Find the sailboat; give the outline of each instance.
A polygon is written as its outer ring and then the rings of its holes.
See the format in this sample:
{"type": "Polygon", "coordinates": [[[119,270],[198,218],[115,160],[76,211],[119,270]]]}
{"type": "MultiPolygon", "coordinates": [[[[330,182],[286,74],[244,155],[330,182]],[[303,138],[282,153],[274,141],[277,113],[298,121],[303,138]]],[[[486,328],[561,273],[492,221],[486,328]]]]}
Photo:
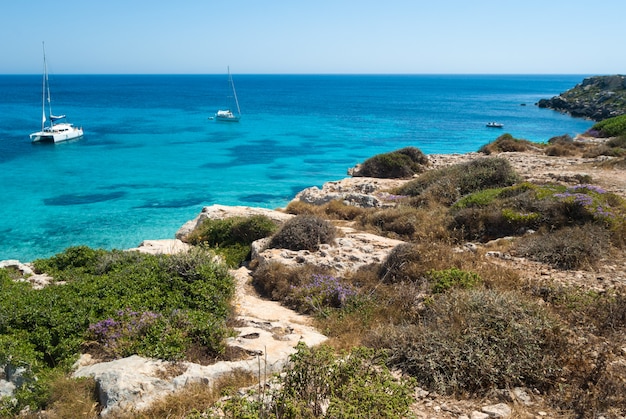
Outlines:
{"type": "Polygon", "coordinates": [[[44,64],[42,88],[42,123],[40,131],[30,134],[31,142],[50,142],[55,143],[75,139],[80,139],[83,135],[83,129],[74,126],[66,121],[66,115],[53,115],[51,107],[51,101],[45,50],[45,45],[43,45],[43,58],[44,64]]]}
{"type": "Polygon", "coordinates": [[[218,110],[215,116],[216,121],[235,122],[239,122],[241,115],[241,113],[234,84],[230,71],[228,66],[228,80],[229,86],[232,90],[232,93],[236,107],[237,112],[236,114],[230,109],[222,110],[218,110]]]}

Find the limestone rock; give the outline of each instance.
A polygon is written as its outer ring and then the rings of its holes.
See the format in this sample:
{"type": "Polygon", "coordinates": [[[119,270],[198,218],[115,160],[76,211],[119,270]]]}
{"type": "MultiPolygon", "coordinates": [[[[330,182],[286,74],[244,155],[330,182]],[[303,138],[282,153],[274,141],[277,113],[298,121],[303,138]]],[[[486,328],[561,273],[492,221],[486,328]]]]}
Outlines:
{"type": "Polygon", "coordinates": [[[504,403],[498,403],[500,404],[491,405],[482,407],[482,412],[486,414],[490,417],[501,418],[505,418],[510,417],[512,412],[510,407],[504,403]]]}
{"type": "Polygon", "coordinates": [[[189,244],[185,243],[178,239],[166,239],[162,240],[144,240],[137,248],[127,249],[129,251],[137,251],[142,253],[157,254],[174,254],[188,251],[191,247],[189,244]]]}
{"type": "Polygon", "coordinates": [[[380,263],[384,261],[392,249],[403,242],[399,240],[386,238],[372,234],[357,231],[347,227],[338,227],[342,234],[333,245],[326,244],[320,245],[319,250],[314,252],[306,250],[296,251],[285,249],[265,248],[269,240],[265,239],[253,243],[252,257],[259,266],[273,262],[288,266],[296,266],[304,264],[311,264],[332,269],[339,274],[356,271],[360,267],[375,263],[380,263]]]}
{"type": "Polygon", "coordinates": [[[22,282],[29,282],[34,289],[41,289],[50,284],[53,278],[45,274],[37,274],[34,272],[32,264],[28,263],[22,263],[17,260],[4,260],[0,262],[0,269],[7,268],[17,271],[22,276],[16,280],[22,282]]]}
{"type": "Polygon", "coordinates": [[[314,205],[322,205],[334,200],[342,200],[345,204],[365,208],[370,208],[390,206],[395,204],[394,200],[395,196],[389,193],[390,190],[406,182],[407,180],[371,178],[347,178],[341,180],[328,182],[323,185],[321,189],[315,186],[305,189],[297,194],[293,201],[298,201],[314,205]]]}

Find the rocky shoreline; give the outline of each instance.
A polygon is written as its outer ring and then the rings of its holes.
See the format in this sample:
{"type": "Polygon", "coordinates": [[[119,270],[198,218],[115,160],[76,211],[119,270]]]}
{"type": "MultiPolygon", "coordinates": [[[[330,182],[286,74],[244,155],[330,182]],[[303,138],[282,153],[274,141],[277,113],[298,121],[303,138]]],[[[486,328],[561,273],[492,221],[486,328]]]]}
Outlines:
{"type": "MultiPolygon", "coordinates": [[[[227,343],[248,353],[247,359],[204,366],[185,362],[174,365],[163,361],[146,359],[137,356],[103,363],[84,354],[75,366],[74,377],[92,377],[97,381],[100,401],[104,408],[103,415],[144,408],[163,396],[174,393],[190,383],[208,383],[237,369],[257,373],[261,367],[268,373],[279,372],[299,341],[312,346],[324,342],[327,338],[312,327],[309,318],[258,296],[250,284],[252,271],[248,266],[230,271],[237,282],[235,311],[242,326],[236,328],[238,335],[227,343]]],[[[265,263],[276,262],[286,265],[308,263],[330,267],[338,272],[353,271],[364,265],[382,262],[393,248],[403,242],[358,231],[348,226],[341,226],[342,235],[334,246],[324,245],[317,252],[267,249],[263,240],[253,243],[253,265],[258,266],[265,263]]],[[[589,176],[595,184],[626,198],[626,171],[606,169],[601,165],[607,158],[558,157],[530,152],[510,152],[496,155],[507,160],[526,181],[574,184],[581,174],[589,176]]],[[[415,397],[414,413],[421,418],[465,418],[512,417],[523,411],[526,417],[550,417],[550,408],[530,389],[519,389],[489,400],[459,400],[444,397],[419,389],[415,397]]],[[[573,284],[603,292],[612,287],[626,284],[626,264],[620,259],[608,261],[595,271],[560,271],[497,251],[491,253],[491,261],[514,269],[530,281],[542,282],[547,277],[568,284],[573,284]]],[[[384,207],[394,198],[388,191],[408,180],[362,178],[347,178],[325,183],[322,188],[312,187],[301,191],[294,200],[318,205],[338,198],[353,205],[367,207],[384,207]]],[[[150,253],[173,253],[188,250],[184,240],[185,236],[206,218],[221,218],[262,214],[281,222],[293,216],[280,210],[215,205],[204,208],[198,216],[183,225],[172,240],[146,240],[133,250],[150,253]]],[[[481,153],[428,155],[431,168],[442,167],[482,157],[481,153]]],[[[45,286],[47,280],[28,270],[30,265],[6,260],[1,267],[12,266],[22,271],[25,279],[35,286],[45,286]]],[[[11,386],[6,380],[0,380],[0,390],[11,386]]],[[[469,244],[458,251],[473,251],[469,244]]],[[[626,363],[626,346],[622,357],[626,363]]],[[[491,244],[485,244],[485,251],[489,250],[491,244]]]]}
{"type": "Polygon", "coordinates": [[[569,114],[575,117],[579,117],[591,119],[595,121],[599,121],[624,114],[626,107],[626,76],[622,75],[615,75],[611,76],[598,76],[587,78],[573,88],[550,99],[542,99],[538,101],[537,106],[541,108],[546,108],[569,114]]]}

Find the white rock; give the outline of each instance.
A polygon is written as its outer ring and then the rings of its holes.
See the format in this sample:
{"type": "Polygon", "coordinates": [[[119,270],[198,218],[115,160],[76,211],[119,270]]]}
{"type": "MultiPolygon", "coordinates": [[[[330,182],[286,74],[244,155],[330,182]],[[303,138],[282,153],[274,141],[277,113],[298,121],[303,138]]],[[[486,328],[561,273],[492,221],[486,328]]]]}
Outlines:
{"type": "Polygon", "coordinates": [[[505,418],[511,416],[511,408],[507,404],[503,403],[492,405],[482,407],[482,412],[487,414],[491,417],[500,418],[505,418]]]}
{"type": "Polygon", "coordinates": [[[166,239],[162,240],[145,240],[136,248],[128,249],[128,251],[137,251],[142,253],[157,254],[175,254],[188,251],[191,247],[189,244],[185,243],[178,239],[166,239]]]}

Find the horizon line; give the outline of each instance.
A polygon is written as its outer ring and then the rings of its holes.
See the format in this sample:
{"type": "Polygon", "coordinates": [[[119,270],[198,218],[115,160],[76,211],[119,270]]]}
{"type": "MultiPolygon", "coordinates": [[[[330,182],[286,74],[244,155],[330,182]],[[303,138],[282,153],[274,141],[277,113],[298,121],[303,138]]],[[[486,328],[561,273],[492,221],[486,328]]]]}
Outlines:
{"type": "MultiPolygon", "coordinates": [[[[245,72],[241,73],[233,73],[241,76],[246,75],[260,76],[263,75],[273,76],[277,75],[284,76],[552,76],[561,76],[565,75],[578,76],[624,76],[626,74],[614,73],[563,73],[549,72],[545,73],[541,72],[515,73],[511,72],[496,73],[482,72],[469,72],[465,73],[459,72],[446,72],[436,73],[432,72],[416,73],[391,73],[387,72],[373,73],[356,73],[324,72],[316,73],[312,72],[272,73],[266,73],[245,72]]],[[[193,72],[187,73],[166,72],[162,73],[122,73],[112,72],[110,73],[56,73],[56,75],[89,76],[130,76],[132,75],[143,76],[204,76],[210,75],[221,76],[225,73],[197,73],[193,72]]],[[[41,76],[41,72],[29,72],[27,73],[0,73],[0,76],[23,76],[34,75],[41,76]]]]}

